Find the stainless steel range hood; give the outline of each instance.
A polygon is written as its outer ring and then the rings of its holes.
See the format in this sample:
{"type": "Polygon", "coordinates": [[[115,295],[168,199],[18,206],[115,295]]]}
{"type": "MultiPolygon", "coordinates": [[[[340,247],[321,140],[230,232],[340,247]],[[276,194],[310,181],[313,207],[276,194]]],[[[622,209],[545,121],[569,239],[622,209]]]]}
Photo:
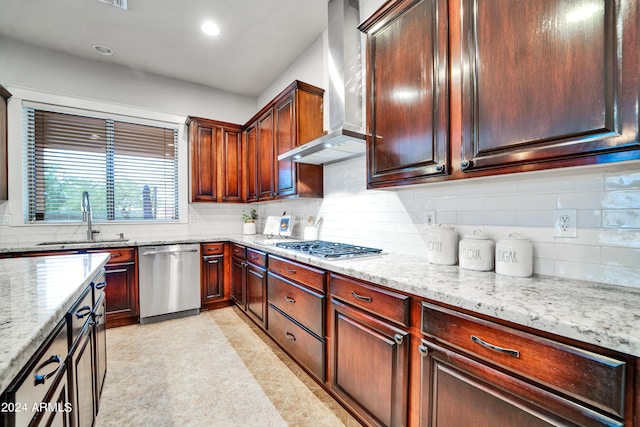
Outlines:
{"type": "Polygon", "coordinates": [[[329,85],[327,93],[329,102],[329,130],[321,137],[278,156],[278,160],[291,160],[302,163],[319,164],[328,164],[362,155],[365,151],[365,135],[363,125],[362,91],[361,38],[358,26],[360,17],[358,0],[328,0],[328,63],[329,85]]]}

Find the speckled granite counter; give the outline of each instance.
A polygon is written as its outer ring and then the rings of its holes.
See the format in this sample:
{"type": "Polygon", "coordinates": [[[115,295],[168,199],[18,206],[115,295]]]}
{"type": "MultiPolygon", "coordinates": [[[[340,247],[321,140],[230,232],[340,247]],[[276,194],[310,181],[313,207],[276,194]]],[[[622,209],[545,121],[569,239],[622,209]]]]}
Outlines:
{"type": "Polygon", "coordinates": [[[109,254],[96,253],[94,254],[42,257],[31,257],[8,259],[0,259],[0,393],[4,390],[55,327],[82,292],[109,259],[109,254]]]}
{"type": "MultiPolygon", "coordinates": [[[[212,235],[213,236],[183,237],[178,236],[170,239],[121,242],[107,245],[113,247],[192,242],[232,241],[263,250],[328,270],[382,285],[419,296],[565,337],[615,350],[640,357],[640,289],[545,276],[534,276],[530,278],[518,278],[503,276],[490,272],[478,272],[462,269],[456,266],[441,266],[428,264],[426,257],[392,254],[361,258],[329,261],[288,250],[280,249],[274,246],[275,240],[267,240],[264,236],[212,235]]],[[[5,248],[0,250],[9,251],[72,249],[69,245],[56,247],[5,248]]],[[[104,243],[97,246],[107,247],[104,243]]]]}

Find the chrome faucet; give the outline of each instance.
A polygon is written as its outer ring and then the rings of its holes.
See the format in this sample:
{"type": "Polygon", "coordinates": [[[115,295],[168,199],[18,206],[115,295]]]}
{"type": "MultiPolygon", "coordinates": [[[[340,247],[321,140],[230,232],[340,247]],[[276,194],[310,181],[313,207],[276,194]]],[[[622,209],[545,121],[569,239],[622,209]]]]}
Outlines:
{"type": "Polygon", "coordinates": [[[86,221],[87,223],[87,241],[94,241],[94,235],[100,232],[92,229],[92,213],[90,200],[89,193],[85,190],[82,194],[82,206],[83,222],[86,221]]]}

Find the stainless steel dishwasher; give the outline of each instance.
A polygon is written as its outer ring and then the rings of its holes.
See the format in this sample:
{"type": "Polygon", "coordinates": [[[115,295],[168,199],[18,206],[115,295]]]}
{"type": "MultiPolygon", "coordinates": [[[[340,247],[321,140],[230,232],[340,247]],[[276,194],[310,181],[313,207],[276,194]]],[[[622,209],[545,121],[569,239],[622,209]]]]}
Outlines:
{"type": "Polygon", "coordinates": [[[172,245],[144,246],[139,248],[139,287],[140,309],[140,323],[143,324],[191,315],[199,313],[200,305],[200,244],[176,244],[172,245]]]}

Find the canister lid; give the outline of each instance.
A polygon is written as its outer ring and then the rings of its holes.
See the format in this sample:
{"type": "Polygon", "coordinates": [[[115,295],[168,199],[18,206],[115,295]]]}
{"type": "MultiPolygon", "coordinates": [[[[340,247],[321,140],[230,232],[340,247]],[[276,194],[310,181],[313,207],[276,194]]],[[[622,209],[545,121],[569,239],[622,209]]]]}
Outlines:
{"type": "Polygon", "coordinates": [[[530,240],[526,237],[514,232],[515,233],[512,233],[507,236],[502,237],[498,240],[510,240],[523,241],[528,241],[530,240]]]}
{"type": "Polygon", "coordinates": [[[462,237],[465,239],[478,240],[489,240],[489,237],[486,235],[480,230],[475,230],[474,229],[473,234],[466,234],[462,237]]]}

